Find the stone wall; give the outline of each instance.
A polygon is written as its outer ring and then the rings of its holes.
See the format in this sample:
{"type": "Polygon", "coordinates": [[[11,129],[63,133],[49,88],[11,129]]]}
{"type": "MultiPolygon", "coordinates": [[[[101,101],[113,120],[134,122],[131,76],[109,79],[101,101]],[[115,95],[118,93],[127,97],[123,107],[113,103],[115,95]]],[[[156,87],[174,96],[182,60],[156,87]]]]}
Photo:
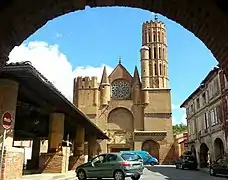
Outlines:
{"type": "Polygon", "coordinates": [[[171,144],[163,144],[165,145],[161,144],[160,147],[159,152],[159,156],[160,164],[168,164],[172,162],[172,161],[176,159],[175,146],[173,143],[171,144]]]}
{"type": "Polygon", "coordinates": [[[6,147],[4,152],[3,163],[2,175],[1,180],[18,180],[22,178],[23,164],[24,154],[24,150],[20,148],[10,147],[6,147]]]}

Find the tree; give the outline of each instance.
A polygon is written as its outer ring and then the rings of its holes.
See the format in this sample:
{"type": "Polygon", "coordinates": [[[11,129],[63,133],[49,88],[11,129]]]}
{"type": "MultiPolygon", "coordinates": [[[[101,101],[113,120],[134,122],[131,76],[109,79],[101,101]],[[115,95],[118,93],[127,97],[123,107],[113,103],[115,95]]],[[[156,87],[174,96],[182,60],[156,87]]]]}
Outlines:
{"type": "Polygon", "coordinates": [[[187,130],[187,126],[182,123],[180,124],[173,125],[173,134],[175,135],[183,132],[187,130]]]}

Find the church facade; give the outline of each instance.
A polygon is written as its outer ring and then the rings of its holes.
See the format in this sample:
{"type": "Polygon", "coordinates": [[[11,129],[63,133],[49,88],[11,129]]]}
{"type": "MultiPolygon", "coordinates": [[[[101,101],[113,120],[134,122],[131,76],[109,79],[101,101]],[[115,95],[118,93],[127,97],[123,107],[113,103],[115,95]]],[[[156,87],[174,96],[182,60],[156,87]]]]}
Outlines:
{"type": "Polygon", "coordinates": [[[122,150],[146,150],[158,159],[161,164],[166,163],[172,160],[174,154],[172,124],[171,99],[169,84],[168,71],[167,45],[166,34],[166,28],[164,23],[155,18],[155,20],[143,23],[142,32],[142,46],[140,50],[141,58],[141,78],[137,68],[135,68],[133,77],[120,62],[109,76],[104,68],[101,82],[98,82],[97,77],[77,77],[74,81],[74,96],[73,100],[75,105],[83,112],[93,120],[93,122],[106,132],[110,139],[98,142],[99,146],[96,153],[105,152],[118,152],[122,150]]]}

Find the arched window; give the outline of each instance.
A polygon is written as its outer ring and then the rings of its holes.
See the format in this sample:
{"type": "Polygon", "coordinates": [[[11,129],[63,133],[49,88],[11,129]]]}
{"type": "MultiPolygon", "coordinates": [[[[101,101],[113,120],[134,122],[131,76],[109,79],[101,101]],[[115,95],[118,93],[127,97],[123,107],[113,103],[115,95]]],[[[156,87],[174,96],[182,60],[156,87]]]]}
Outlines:
{"type": "Polygon", "coordinates": [[[161,59],[161,47],[159,47],[159,59],[161,59]]]}
{"type": "Polygon", "coordinates": [[[166,75],[166,66],[164,64],[164,73],[163,73],[165,77],[166,75]]]}
{"type": "Polygon", "coordinates": [[[158,74],[157,69],[157,64],[155,62],[154,67],[154,71],[156,76],[158,74]]]}
{"type": "Polygon", "coordinates": [[[151,59],[151,48],[149,46],[149,59],[151,59]]]}
{"type": "Polygon", "coordinates": [[[151,42],[151,32],[149,30],[148,34],[148,38],[149,36],[148,42],[151,42]]]}
{"type": "Polygon", "coordinates": [[[163,59],[165,59],[165,51],[163,47],[163,59]]]}
{"type": "Polygon", "coordinates": [[[164,33],[162,31],[162,43],[166,43],[164,41],[164,33]]]}
{"type": "Polygon", "coordinates": [[[159,67],[160,75],[162,75],[162,64],[160,62],[159,67]]]}
{"type": "Polygon", "coordinates": [[[144,37],[144,42],[147,42],[147,32],[145,30],[144,37]]]}
{"type": "Polygon", "coordinates": [[[160,42],[160,30],[158,33],[158,42],[160,42]]]}
{"type": "Polygon", "coordinates": [[[156,42],[156,34],[154,30],[153,33],[153,41],[156,42]]]}
{"type": "Polygon", "coordinates": [[[154,59],[157,59],[157,56],[156,47],[154,47],[154,59]]]}

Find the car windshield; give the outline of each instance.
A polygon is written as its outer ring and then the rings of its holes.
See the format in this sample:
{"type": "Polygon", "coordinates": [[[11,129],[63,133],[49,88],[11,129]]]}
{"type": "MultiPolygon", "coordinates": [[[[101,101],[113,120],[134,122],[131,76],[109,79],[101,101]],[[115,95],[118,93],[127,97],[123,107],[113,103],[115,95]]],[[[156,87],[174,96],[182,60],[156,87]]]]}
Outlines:
{"type": "Polygon", "coordinates": [[[141,159],[140,156],[139,156],[136,154],[122,154],[121,156],[124,160],[129,161],[139,161],[141,159]]]}

